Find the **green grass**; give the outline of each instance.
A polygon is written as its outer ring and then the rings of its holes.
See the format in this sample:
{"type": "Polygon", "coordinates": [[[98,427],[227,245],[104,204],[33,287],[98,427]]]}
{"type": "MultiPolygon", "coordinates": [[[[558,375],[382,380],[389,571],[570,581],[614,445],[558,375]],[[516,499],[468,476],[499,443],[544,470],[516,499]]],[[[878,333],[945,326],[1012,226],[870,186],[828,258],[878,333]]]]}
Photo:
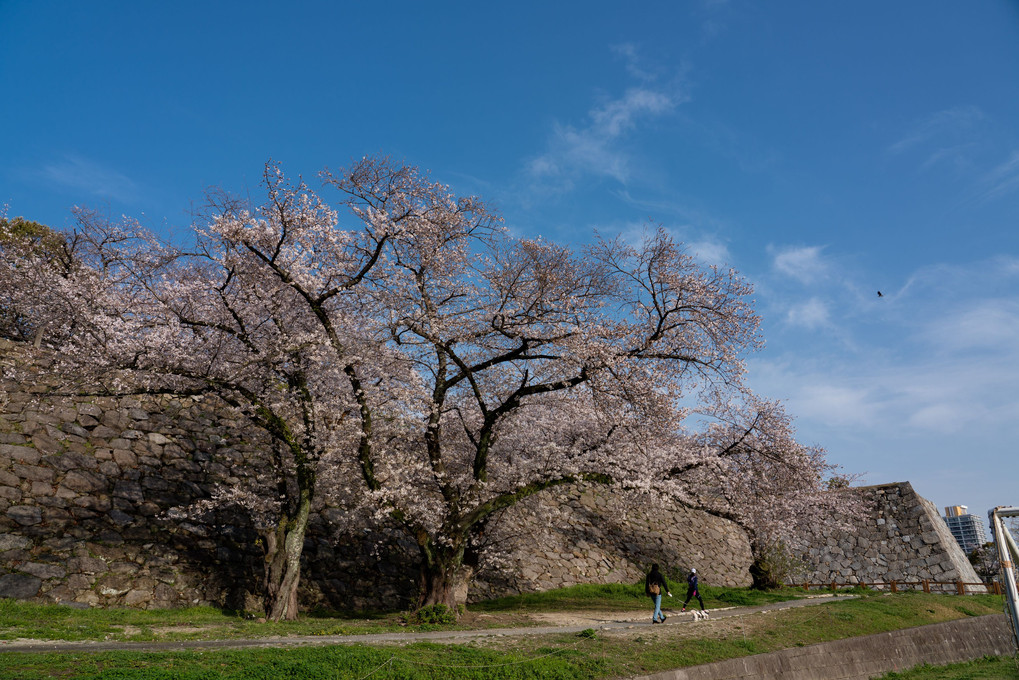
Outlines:
{"type": "Polygon", "coordinates": [[[0,599],[0,640],[23,638],[46,640],[115,640],[134,641],[159,640],[228,639],[294,635],[336,635],[404,631],[423,631],[455,628],[428,624],[406,625],[406,615],[396,612],[373,615],[336,612],[314,612],[303,615],[298,621],[282,622],[261,622],[243,613],[204,607],[146,610],[111,608],[80,609],[59,605],[47,605],[0,599]]]}
{"type": "MultiPolygon", "coordinates": [[[[297,621],[277,623],[259,621],[249,615],[208,607],[156,610],[97,608],[80,609],[59,605],[45,605],[0,599],[0,640],[26,638],[48,640],[113,640],[136,641],[159,640],[228,639],[294,635],[345,635],[405,631],[455,630],[466,627],[459,624],[423,623],[403,612],[353,613],[318,611],[305,614],[297,621]]],[[[506,597],[470,605],[471,612],[494,614],[522,614],[547,611],[574,610],[624,611],[646,608],[649,604],[642,585],[610,584],[588,584],[546,592],[506,597]]],[[[804,597],[805,592],[793,589],[768,593],[734,588],[702,588],[702,595],[709,608],[756,605],[804,597]]],[[[663,605],[680,606],[682,594],[674,593],[676,597],[663,605]]]]}
{"type": "Polygon", "coordinates": [[[528,655],[494,652],[466,646],[451,646],[419,643],[392,649],[357,646],[310,648],[150,654],[115,652],[96,654],[0,654],[0,679],[39,680],[43,678],[73,678],[81,680],[220,680],[262,680],[293,679],[337,680],[352,678],[427,680],[460,680],[549,678],[567,680],[595,677],[600,674],[600,663],[575,652],[540,648],[528,655]]]}
{"type": "MultiPolygon", "coordinates": [[[[466,644],[354,645],[260,649],[184,651],[169,653],[117,652],[37,653],[0,653],[0,680],[51,678],[185,680],[288,678],[293,680],[343,678],[434,678],[444,680],[483,678],[606,678],[638,675],[753,654],[1001,611],[1001,598],[987,595],[959,596],[916,593],[887,594],[863,591],[860,597],[810,607],[778,610],[696,626],[661,626],[622,633],[590,629],[591,633],[478,639],[466,644]]],[[[228,637],[305,634],[310,630],[349,627],[365,633],[388,628],[410,631],[423,628],[401,624],[398,612],[376,621],[320,612],[286,624],[262,624],[210,608],[158,611],[116,610],[85,610],[0,601],[0,618],[7,632],[14,628],[19,638],[29,636],[19,623],[35,618],[35,627],[53,639],[59,631],[73,631],[77,639],[103,640],[109,632],[133,626],[154,632],[175,625],[213,625],[212,632],[199,637],[224,637],[223,625],[232,631],[228,637]]],[[[483,604],[487,613],[515,615],[522,610],[536,611],[648,607],[647,598],[629,586],[580,586],[542,595],[507,598],[483,604]]],[[[741,600],[737,591],[718,589],[711,594],[712,601],[741,600]]],[[[939,677],[1012,678],[1016,675],[938,675],[916,676],[917,680],[939,677]]],[[[776,595],[748,593],[744,596],[755,605],[758,598],[776,595]]]]}
{"type": "Polygon", "coordinates": [[[908,671],[890,673],[880,677],[881,680],[1019,680],[1019,660],[1014,657],[985,657],[978,660],[962,663],[940,666],[923,665],[908,671]]]}
{"type": "MultiPolygon", "coordinates": [[[[583,584],[540,593],[531,593],[494,599],[470,605],[471,611],[488,612],[506,612],[510,611],[527,612],[565,610],[620,610],[639,609],[647,607],[649,598],[645,595],[643,583],[630,585],[626,584],[583,584]]],[[[802,598],[809,594],[800,589],[785,589],[768,592],[739,588],[711,587],[706,586],[699,589],[708,609],[722,607],[759,605],[802,598]]],[[[663,606],[681,606],[686,592],[685,584],[682,588],[676,587],[673,598],[663,598],[663,606]]]]}
{"type": "MultiPolygon", "coordinates": [[[[871,592],[853,600],[844,600],[811,607],[780,610],[747,616],[733,622],[733,627],[724,634],[695,633],[691,631],[710,631],[708,626],[693,628],[677,627],[676,633],[685,628],[689,633],[680,637],[670,637],[669,627],[661,627],[637,637],[600,635],[582,648],[605,663],[605,677],[626,677],[784,649],[985,614],[1001,613],[1001,598],[987,595],[963,597],[917,593],[883,594],[871,592]]],[[[509,649],[519,652],[526,649],[526,641],[519,641],[509,649]]],[[[577,641],[562,637],[557,643],[565,647],[577,641]]]]}

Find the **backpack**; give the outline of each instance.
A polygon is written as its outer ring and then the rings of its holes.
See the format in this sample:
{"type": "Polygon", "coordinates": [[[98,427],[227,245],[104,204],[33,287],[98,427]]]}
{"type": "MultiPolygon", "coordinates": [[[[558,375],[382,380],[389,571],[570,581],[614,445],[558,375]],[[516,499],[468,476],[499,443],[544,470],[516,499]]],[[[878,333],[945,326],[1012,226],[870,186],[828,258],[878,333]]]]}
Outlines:
{"type": "Polygon", "coordinates": [[[648,588],[650,595],[658,595],[662,592],[658,583],[651,583],[648,588]]]}

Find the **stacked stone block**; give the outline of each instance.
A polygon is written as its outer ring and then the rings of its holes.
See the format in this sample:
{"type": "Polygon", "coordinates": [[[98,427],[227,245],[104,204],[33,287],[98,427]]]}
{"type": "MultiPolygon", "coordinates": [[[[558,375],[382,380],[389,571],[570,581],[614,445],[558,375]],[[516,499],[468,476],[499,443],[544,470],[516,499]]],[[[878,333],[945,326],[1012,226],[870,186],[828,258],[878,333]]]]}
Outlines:
{"type": "MultiPolygon", "coordinates": [[[[0,459],[0,596],[84,605],[159,607],[205,604],[255,609],[261,566],[256,536],[245,516],[223,510],[203,523],[171,511],[208,497],[217,481],[235,485],[258,473],[265,437],[234,411],[214,399],[171,395],[147,398],[68,396],[90,387],[70,384],[49,353],[0,339],[0,459]]],[[[626,501],[592,489],[572,489],[507,511],[498,548],[506,560],[479,573],[472,599],[592,582],[637,581],[652,560],[676,567],[698,565],[709,583],[736,585],[748,582],[749,550],[744,535],[730,523],[676,507],[654,518],[626,510],[626,501]],[[554,527],[548,524],[546,510],[562,510],[564,519],[554,527]],[[539,551],[533,538],[545,534],[549,548],[539,551]]],[[[305,606],[350,607],[401,607],[413,603],[417,582],[417,552],[404,535],[391,530],[337,539],[330,528],[328,508],[319,508],[311,519],[306,541],[302,602],[305,606]]]]}
{"type": "Polygon", "coordinates": [[[807,582],[848,584],[884,582],[915,582],[928,581],[979,583],[980,579],[941,518],[934,504],[918,495],[908,481],[858,488],[871,511],[855,519],[852,531],[825,532],[820,541],[806,551],[807,570],[800,580],[807,582]]]}
{"type": "MultiPolygon", "coordinates": [[[[243,484],[259,473],[266,438],[235,411],[215,400],[176,395],[103,397],[69,396],[90,387],[71,385],[49,353],[0,339],[0,597],[101,606],[167,607],[199,604],[254,609],[261,576],[261,555],[248,517],[224,507],[202,521],[170,511],[209,497],[215,483],[243,484]]],[[[533,497],[506,511],[485,537],[497,559],[482,560],[470,593],[471,600],[593,582],[637,582],[653,561],[676,574],[695,566],[707,585],[748,586],[751,553],[745,534],[732,523],[695,511],[597,487],[579,486],[533,497]]],[[[811,581],[848,583],[895,579],[978,580],[931,503],[917,496],[908,483],[864,488],[876,507],[852,532],[827,535],[809,551],[811,581]]],[[[395,529],[337,538],[328,520],[332,509],[319,507],[312,517],[306,539],[301,599],[304,606],[393,608],[411,606],[416,592],[418,555],[407,537],[395,529]]]]}
{"type": "Polygon", "coordinates": [[[0,340],[0,364],[4,405],[0,412],[0,597],[33,598],[86,605],[177,606],[184,604],[223,604],[231,583],[252,584],[254,543],[243,526],[223,527],[225,535],[244,536],[241,541],[227,541],[198,526],[170,521],[166,511],[207,495],[212,482],[225,477],[229,470],[241,470],[254,452],[232,433],[237,420],[216,412],[198,398],[167,396],[151,399],[65,396],[85,387],[68,384],[56,374],[53,356],[0,340]]]}
{"type": "Polygon", "coordinates": [[[532,498],[508,511],[495,538],[505,556],[500,569],[480,572],[474,595],[479,598],[512,592],[541,591],[584,583],[633,583],[643,579],[651,564],[657,562],[665,572],[679,576],[696,566],[702,582],[708,585],[742,587],[752,583],[749,573],[752,557],[746,533],[731,522],[674,504],[658,502],[637,494],[629,494],[592,485],[571,487],[553,494],[532,498]]]}

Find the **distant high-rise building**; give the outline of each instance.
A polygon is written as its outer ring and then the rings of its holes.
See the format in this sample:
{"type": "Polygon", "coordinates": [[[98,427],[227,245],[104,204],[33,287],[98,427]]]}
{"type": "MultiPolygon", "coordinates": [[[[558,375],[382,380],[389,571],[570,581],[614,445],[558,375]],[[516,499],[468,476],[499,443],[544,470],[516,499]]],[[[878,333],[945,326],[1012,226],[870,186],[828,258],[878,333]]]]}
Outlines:
{"type": "Polygon", "coordinates": [[[945,508],[945,515],[944,519],[952,534],[964,552],[968,554],[978,547],[987,542],[985,529],[980,517],[968,513],[968,506],[949,506],[945,508]]]}

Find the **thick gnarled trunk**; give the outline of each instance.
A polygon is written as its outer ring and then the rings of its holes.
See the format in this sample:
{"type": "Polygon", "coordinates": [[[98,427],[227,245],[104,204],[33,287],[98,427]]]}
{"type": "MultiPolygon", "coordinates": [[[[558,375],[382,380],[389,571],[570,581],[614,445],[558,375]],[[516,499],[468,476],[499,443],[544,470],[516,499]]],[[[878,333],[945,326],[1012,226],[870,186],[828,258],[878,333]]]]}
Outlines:
{"type": "Polygon", "coordinates": [[[265,609],[267,618],[274,621],[295,620],[298,614],[298,588],[300,580],[301,560],[311,501],[303,497],[297,512],[293,517],[284,517],[274,530],[267,533],[264,537],[264,567],[265,609]]]}
{"type": "Polygon", "coordinates": [[[429,542],[421,546],[423,559],[421,566],[419,598],[419,607],[441,604],[446,606],[453,612],[458,613],[460,606],[465,604],[470,583],[475,570],[463,563],[464,551],[463,547],[438,548],[429,542]]]}
{"type": "Polygon", "coordinates": [[[420,605],[422,607],[440,604],[445,605],[455,612],[456,604],[454,595],[455,587],[453,576],[446,570],[422,565],[421,582],[420,605]]]}

